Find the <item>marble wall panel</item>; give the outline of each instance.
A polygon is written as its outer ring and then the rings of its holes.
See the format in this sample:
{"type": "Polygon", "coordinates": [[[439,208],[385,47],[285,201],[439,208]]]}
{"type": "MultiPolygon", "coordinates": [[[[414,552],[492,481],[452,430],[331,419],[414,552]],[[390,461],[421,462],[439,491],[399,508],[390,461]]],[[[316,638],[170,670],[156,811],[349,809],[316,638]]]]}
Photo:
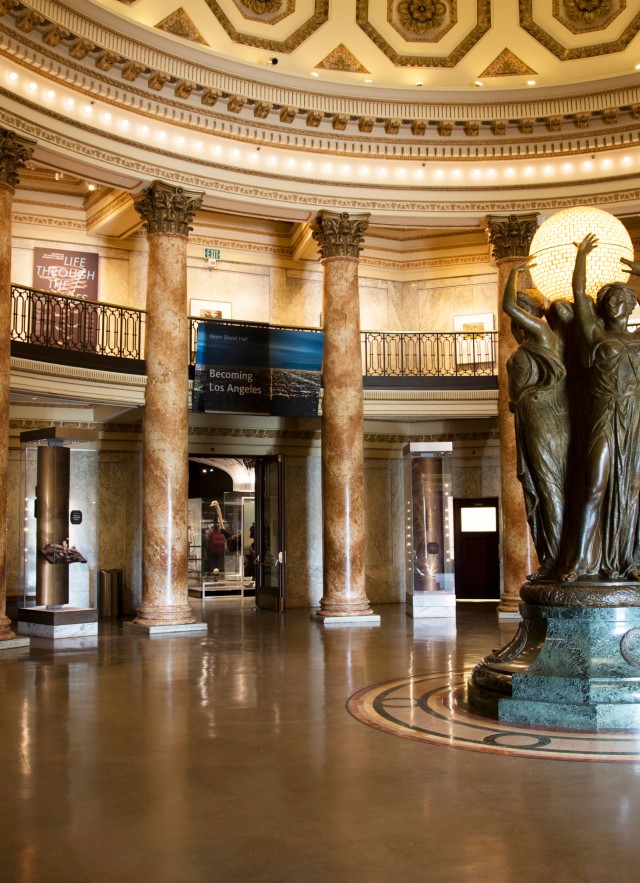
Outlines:
{"type": "MultiPolygon", "coordinates": [[[[211,271],[211,283],[210,296],[211,300],[231,303],[232,316],[233,320],[264,322],[269,322],[270,318],[269,313],[270,278],[268,268],[264,272],[254,273],[243,270],[236,271],[217,269],[211,271]]],[[[189,299],[193,297],[191,284],[189,280],[188,287],[188,293],[189,299]]]]}
{"type": "Polygon", "coordinates": [[[25,243],[20,245],[15,239],[12,246],[11,267],[11,279],[13,283],[31,288],[33,281],[33,247],[25,243]]]}
{"type": "Polygon", "coordinates": [[[388,317],[386,330],[393,331],[401,331],[405,330],[404,323],[408,317],[405,316],[405,284],[397,281],[389,281],[387,284],[387,313],[388,317]]]}
{"type": "Polygon", "coordinates": [[[421,330],[430,331],[453,331],[453,316],[463,316],[484,313],[492,313],[494,317],[494,327],[497,327],[497,281],[495,276],[484,275],[473,277],[462,277],[444,280],[432,280],[419,286],[418,316],[421,330]]]}
{"type": "Polygon", "coordinates": [[[132,251],[129,256],[128,269],[128,289],[126,293],[126,300],[122,302],[133,309],[145,309],[146,305],[147,272],[148,264],[148,258],[146,244],[143,250],[132,251]]]}
{"type": "Polygon", "coordinates": [[[323,592],[322,573],[322,509],[321,486],[321,464],[319,456],[305,457],[287,456],[284,461],[285,475],[285,522],[286,554],[286,607],[318,607],[323,592]]]}
{"type": "Polygon", "coordinates": [[[133,303],[130,302],[129,279],[129,269],[130,263],[128,255],[111,258],[101,252],[100,256],[98,276],[99,280],[99,300],[124,306],[132,306],[138,302],[138,297],[134,296],[133,303]]]}
{"type": "Polygon", "coordinates": [[[452,463],[452,484],[454,497],[467,498],[500,497],[500,465],[498,457],[483,457],[481,458],[465,458],[461,459],[455,458],[452,463]]]}
{"type": "Polygon", "coordinates": [[[365,550],[366,594],[372,604],[397,603],[405,599],[405,572],[403,550],[403,461],[399,459],[380,459],[366,458],[365,463],[365,521],[366,531],[365,550]]]}
{"type": "Polygon", "coordinates": [[[360,326],[362,330],[387,330],[389,323],[388,288],[387,283],[368,279],[361,279],[359,286],[360,312],[360,326]]]}
{"type": "Polygon", "coordinates": [[[282,315],[286,317],[281,324],[299,325],[305,327],[320,327],[322,308],[322,279],[320,275],[311,279],[287,274],[286,281],[286,308],[280,307],[277,311],[273,309],[272,314],[282,315]]]}

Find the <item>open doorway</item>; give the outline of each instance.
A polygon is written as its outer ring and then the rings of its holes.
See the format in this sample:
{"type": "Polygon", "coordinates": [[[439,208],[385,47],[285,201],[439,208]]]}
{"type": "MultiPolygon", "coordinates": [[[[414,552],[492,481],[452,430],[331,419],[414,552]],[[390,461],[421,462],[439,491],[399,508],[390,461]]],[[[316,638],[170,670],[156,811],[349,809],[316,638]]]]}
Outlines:
{"type": "Polygon", "coordinates": [[[284,608],[285,575],[284,571],[283,490],[281,457],[236,458],[232,457],[210,457],[193,455],[189,459],[189,594],[203,598],[240,598],[255,597],[257,606],[281,612],[284,608]]]}
{"type": "Polygon", "coordinates": [[[498,498],[482,498],[470,499],[458,498],[453,500],[454,520],[455,580],[457,598],[461,600],[499,600],[500,590],[498,498]]]}

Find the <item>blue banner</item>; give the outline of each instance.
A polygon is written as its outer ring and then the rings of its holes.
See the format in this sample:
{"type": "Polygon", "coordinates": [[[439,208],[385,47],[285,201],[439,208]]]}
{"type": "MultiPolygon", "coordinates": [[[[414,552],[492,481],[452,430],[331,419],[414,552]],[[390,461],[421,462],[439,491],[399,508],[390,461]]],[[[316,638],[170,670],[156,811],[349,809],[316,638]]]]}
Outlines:
{"type": "Polygon", "coordinates": [[[324,336],[322,332],[275,328],[265,325],[246,325],[202,321],[198,328],[192,410],[196,412],[226,412],[295,416],[317,416],[321,383],[321,373],[324,336]]]}

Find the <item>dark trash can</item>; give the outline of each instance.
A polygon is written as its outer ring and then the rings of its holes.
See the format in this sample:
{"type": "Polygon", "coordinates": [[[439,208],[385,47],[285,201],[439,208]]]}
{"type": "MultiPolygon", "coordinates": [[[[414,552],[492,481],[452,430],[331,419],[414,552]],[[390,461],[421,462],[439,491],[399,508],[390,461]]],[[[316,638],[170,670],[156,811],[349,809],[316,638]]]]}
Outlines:
{"type": "Polygon", "coordinates": [[[113,569],[98,570],[98,610],[99,618],[104,619],[121,617],[123,614],[123,573],[122,569],[113,568],[113,569]]]}

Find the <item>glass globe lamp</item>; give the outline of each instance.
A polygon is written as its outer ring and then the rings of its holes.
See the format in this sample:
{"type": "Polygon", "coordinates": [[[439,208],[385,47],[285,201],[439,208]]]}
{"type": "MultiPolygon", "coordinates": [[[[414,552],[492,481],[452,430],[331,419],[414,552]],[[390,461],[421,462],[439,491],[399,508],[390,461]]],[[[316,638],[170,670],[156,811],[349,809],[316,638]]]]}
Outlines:
{"type": "Polygon", "coordinates": [[[587,284],[586,292],[594,301],[598,291],[603,285],[617,281],[626,282],[630,275],[620,260],[621,256],[633,261],[634,253],[631,239],[624,225],[613,215],[600,209],[588,207],[574,207],[557,212],[542,223],[533,238],[529,252],[536,266],[530,270],[535,287],[550,301],[563,298],[573,301],[572,278],[576,255],[576,247],[588,233],[594,233],[598,239],[598,247],[587,256],[586,270],[587,284]]]}

